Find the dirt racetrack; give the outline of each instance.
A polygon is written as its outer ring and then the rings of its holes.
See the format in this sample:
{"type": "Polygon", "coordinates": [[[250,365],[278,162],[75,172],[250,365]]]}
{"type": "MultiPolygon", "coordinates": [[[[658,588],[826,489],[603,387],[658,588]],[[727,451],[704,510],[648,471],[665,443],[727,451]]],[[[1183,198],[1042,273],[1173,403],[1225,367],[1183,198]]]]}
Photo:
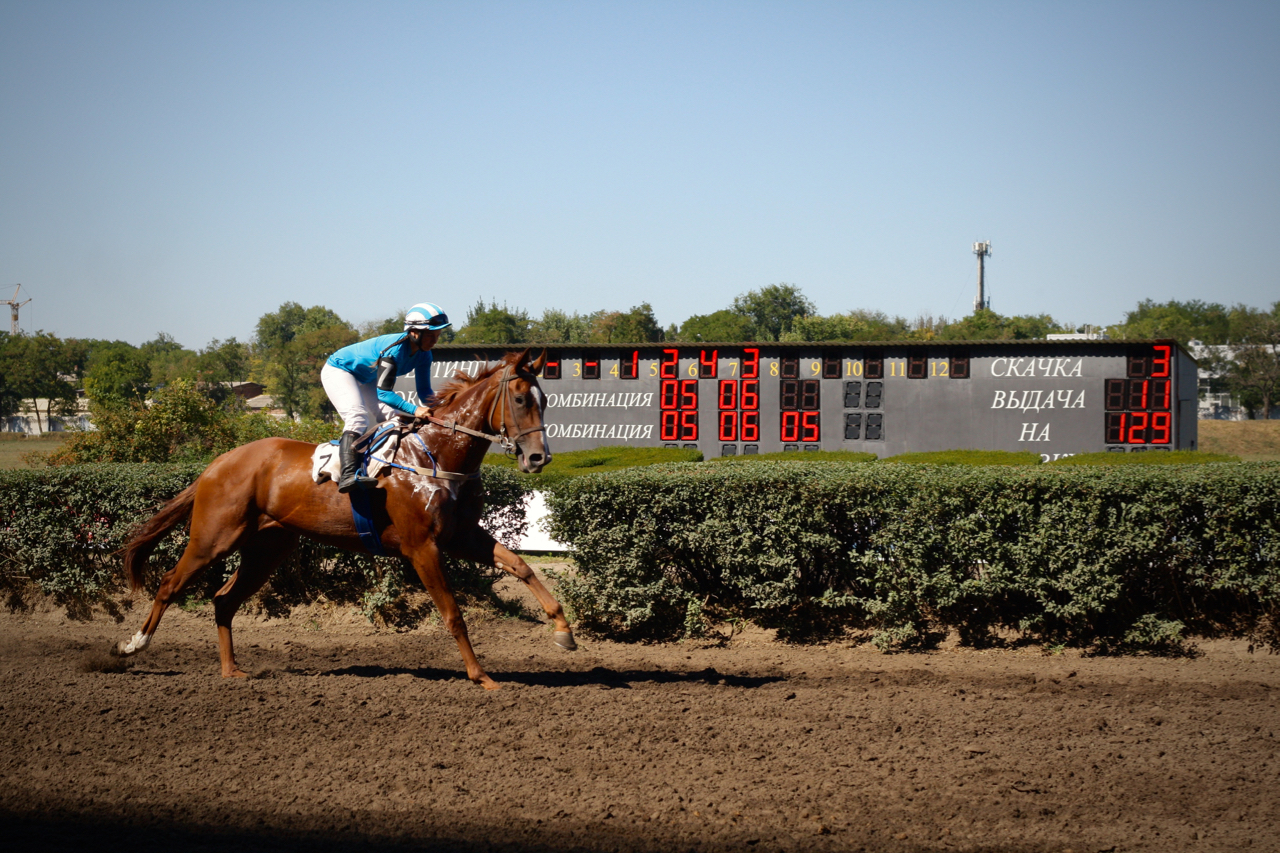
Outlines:
{"type": "Polygon", "coordinates": [[[282,621],[240,616],[237,647],[251,680],[220,680],[211,612],[170,610],[152,648],[123,672],[102,671],[103,649],[137,629],[141,605],[119,626],[107,617],[77,623],[54,611],[0,615],[0,836],[5,850],[148,851],[555,851],[1139,851],[1280,850],[1280,658],[1235,643],[1207,642],[1196,659],[1094,658],[1029,649],[885,655],[863,646],[793,647],[753,634],[723,646],[635,646],[585,640],[574,654],[556,649],[546,628],[527,619],[471,618],[471,634],[484,664],[506,689],[489,693],[465,680],[454,641],[434,625],[403,634],[376,631],[357,616],[313,610],[282,621]]]}

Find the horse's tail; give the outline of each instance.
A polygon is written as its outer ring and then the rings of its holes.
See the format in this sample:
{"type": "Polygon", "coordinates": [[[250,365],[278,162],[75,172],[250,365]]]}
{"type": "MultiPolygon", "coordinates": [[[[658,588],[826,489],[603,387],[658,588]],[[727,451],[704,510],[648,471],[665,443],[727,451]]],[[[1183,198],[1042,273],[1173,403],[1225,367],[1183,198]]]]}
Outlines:
{"type": "Polygon", "coordinates": [[[143,587],[143,574],[149,558],[161,538],[191,515],[198,481],[189,486],[168,502],[151,518],[133,530],[124,545],[124,566],[131,590],[138,593],[143,587]]]}

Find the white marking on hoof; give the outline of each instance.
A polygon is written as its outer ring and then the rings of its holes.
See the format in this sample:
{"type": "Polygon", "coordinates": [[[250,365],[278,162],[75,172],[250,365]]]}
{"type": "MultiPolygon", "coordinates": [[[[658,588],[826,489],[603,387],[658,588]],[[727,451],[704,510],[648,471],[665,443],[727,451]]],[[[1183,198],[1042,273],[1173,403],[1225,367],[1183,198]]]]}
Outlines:
{"type": "Polygon", "coordinates": [[[118,646],[118,650],[121,655],[131,655],[141,651],[149,645],[150,640],[150,636],[146,635],[140,630],[128,641],[121,641],[118,646]]]}

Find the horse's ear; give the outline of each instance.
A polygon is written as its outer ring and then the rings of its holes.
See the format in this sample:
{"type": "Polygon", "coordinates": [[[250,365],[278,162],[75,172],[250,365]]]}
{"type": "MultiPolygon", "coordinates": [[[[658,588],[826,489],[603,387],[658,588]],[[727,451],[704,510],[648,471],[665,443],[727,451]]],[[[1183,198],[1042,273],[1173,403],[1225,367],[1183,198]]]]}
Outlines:
{"type": "Polygon", "coordinates": [[[529,365],[529,369],[532,374],[539,377],[547,359],[547,350],[544,348],[538,358],[529,365]]]}

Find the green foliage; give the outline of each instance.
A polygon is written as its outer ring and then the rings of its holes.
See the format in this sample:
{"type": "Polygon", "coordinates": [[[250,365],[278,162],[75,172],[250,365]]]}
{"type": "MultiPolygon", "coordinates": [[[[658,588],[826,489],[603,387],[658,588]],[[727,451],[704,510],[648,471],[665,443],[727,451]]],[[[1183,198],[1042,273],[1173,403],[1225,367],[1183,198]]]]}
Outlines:
{"type": "Polygon", "coordinates": [[[48,425],[50,417],[74,414],[77,409],[76,393],[77,349],[72,342],[65,342],[50,333],[38,332],[32,335],[5,335],[0,340],[0,408],[0,414],[11,414],[29,406],[36,414],[38,428],[42,433],[48,425]],[[48,401],[42,413],[36,401],[42,398],[48,401]]]}
{"type": "Polygon", "coordinates": [[[558,590],[586,630],[625,639],[668,639],[690,634],[693,602],[707,620],[746,618],[797,639],[838,628],[870,632],[883,649],[927,645],[952,628],[969,644],[995,643],[997,630],[1016,632],[1030,641],[1105,649],[1165,643],[1175,636],[1240,634],[1280,649],[1280,465],[1256,464],[1115,468],[1001,467],[774,463],[757,465],[668,465],[562,480],[549,491],[552,536],[571,545],[578,572],[563,579],[558,590]]]}
{"type": "Polygon", "coordinates": [[[594,318],[591,335],[591,343],[641,343],[662,341],[664,337],[663,331],[657,322],[648,303],[643,303],[627,312],[599,312],[594,318]]]}
{"type": "Polygon", "coordinates": [[[802,342],[869,341],[902,340],[912,336],[907,320],[900,317],[890,318],[882,312],[861,310],[855,310],[845,314],[799,317],[794,320],[790,332],[783,335],[782,340],[802,342]]]}
{"type": "Polygon", "coordinates": [[[1048,334],[1067,330],[1059,325],[1052,317],[1046,314],[1038,315],[1004,316],[988,309],[980,309],[964,319],[945,325],[936,335],[937,340],[1019,340],[1042,339],[1048,334]]]}
{"type": "Polygon", "coordinates": [[[531,319],[523,309],[510,310],[505,303],[500,307],[494,300],[487,306],[480,299],[475,306],[468,311],[466,322],[457,332],[454,343],[463,344],[518,344],[526,342],[529,338],[531,319]]]}
{"type": "Polygon", "coordinates": [[[799,318],[812,315],[816,309],[813,303],[804,296],[798,286],[781,283],[750,291],[735,298],[731,307],[734,312],[748,318],[752,324],[752,339],[760,341],[776,341],[792,330],[793,323],[799,318]]]}
{"type": "Polygon", "coordinates": [[[678,337],[679,341],[696,342],[722,342],[729,343],[750,341],[754,327],[750,318],[729,309],[723,309],[707,315],[692,315],[679,328],[678,337]]]}
{"type": "MultiPolygon", "coordinates": [[[[53,469],[0,471],[0,589],[18,598],[34,588],[67,607],[72,615],[84,619],[95,603],[114,611],[111,597],[125,588],[119,551],[131,530],[194,480],[203,469],[200,465],[120,465],[79,465],[53,469]]],[[[260,595],[263,606],[274,611],[323,598],[359,607],[373,621],[400,626],[410,625],[424,614],[405,605],[402,592],[418,583],[411,570],[399,560],[351,553],[303,539],[292,557],[275,573],[268,589],[260,595]]],[[[524,487],[510,471],[492,470],[485,474],[486,506],[483,524],[500,539],[512,545],[524,533],[524,487]]],[[[450,560],[446,567],[454,587],[469,595],[486,596],[495,576],[491,568],[450,560]]],[[[176,563],[187,543],[187,533],[180,528],[161,541],[151,559],[147,585],[153,590],[162,574],[176,563]]],[[[212,566],[194,595],[208,599],[239,565],[238,554],[212,566]]]]}
{"type": "Polygon", "coordinates": [[[529,331],[529,341],[535,343],[586,343],[591,340],[592,330],[592,315],[581,315],[548,308],[541,317],[533,322],[532,327],[529,331]]]}
{"type": "Polygon", "coordinates": [[[1230,335],[1230,319],[1226,308],[1222,304],[1193,300],[1182,302],[1173,299],[1166,303],[1157,303],[1153,300],[1142,300],[1135,310],[1126,312],[1125,321],[1109,330],[1112,338],[1149,339],[1175,339],[1185,346],[1195,338],[1206,344],[1226,344],[1230,335]]]}
{"type": "Polygon", "coordinates": [[[1237,456],[1207,453],[1197,451],[1109,452],[1101,452],[1078,454],[1058,459],[1046,464],[1057,466],[1103,465],[1108,466],[1147,466],[1208,464],[1241,461],[1237,456]]]}
{"type": "Polygon", "coordinates": [[[188,380],[178,380],[157,393],[149,404],[138,401],[94,403],[91,407],[95,430],[71,431],[61,446],[46,457],[47,464],[56,466],[109,462],[207,462],[222,453],[253,440],[274,435],[319,443],[338,436],[338,425],[312,420],[280,420],[261,413],[251,414],[222,408],[188,380]]]}
{"type": "Polygon", "coordinates": [[[905,453],[883,459],[885,463],[986,466],[1037,465],[1041,463],[1041,455],[1031,452],[1017,452],[990,450],[947,450],[943,451],[905,453]]]}

